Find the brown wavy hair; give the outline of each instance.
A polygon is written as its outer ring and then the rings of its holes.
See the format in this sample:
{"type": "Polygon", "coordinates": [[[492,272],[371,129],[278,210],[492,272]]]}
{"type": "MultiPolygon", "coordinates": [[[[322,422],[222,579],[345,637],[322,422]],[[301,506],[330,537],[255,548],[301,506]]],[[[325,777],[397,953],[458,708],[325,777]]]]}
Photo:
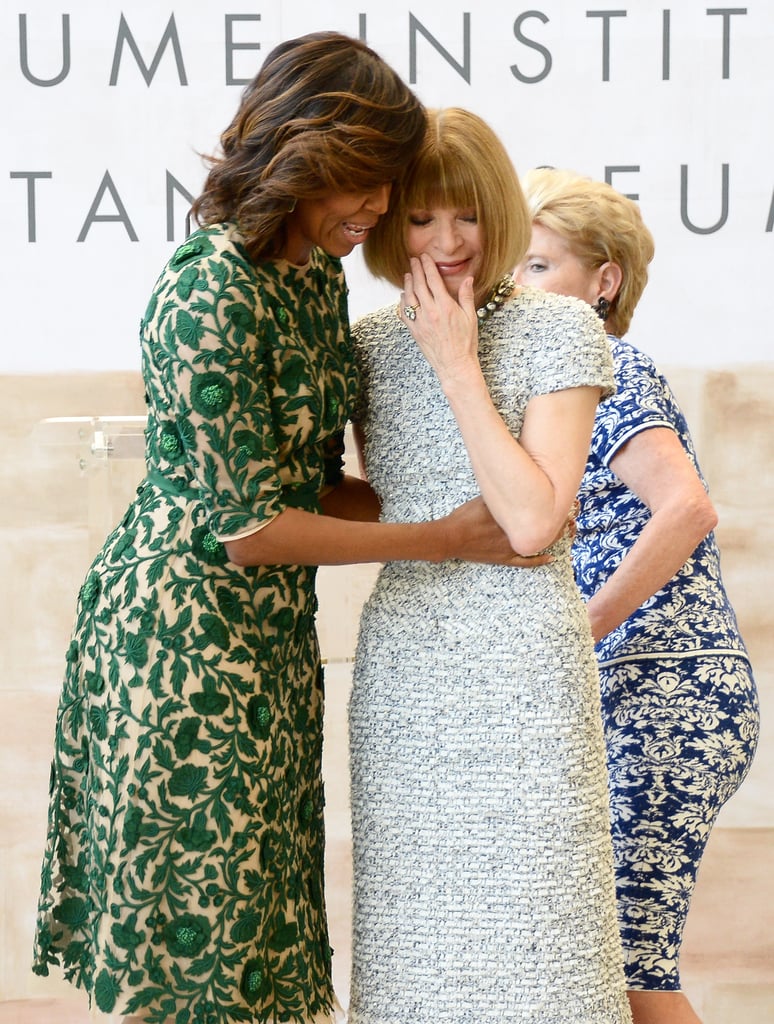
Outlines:
{"type": "Polygon", "coordinates": [[[642,219],[639,206],[610,185],[567,170],[545,167],[540,167],[527,172],[523,179],[524,190],[533,220],[562,237],[576,258],[591,271],[608,262],[616,263],[622,270],[622,281],[619,291],[611,301],[605,328],[621,338],[628,331],[634,311],[648,281],[648,266],[654,256],[654,239],[642,219]]]}
{"type": "Polygon", "coordinates": [[[421,143],[425,122],[423,105],[382,58],[361,41],[335,32],[319,32],[286,41],[271,50],[256,77],[244,90],[238,110],[220,140],[221,153],[207,158],[210,168],[203,191],[193,204],[192,213],[200,225],[229,221],[237,222],[253,259],[278,256],[285,242],[285,217],[297,201],[333,193],[367,193],[399,179],[421,143]]]}
{"type": "Polygon", "coordinates": [[[497,283],[519,263],[527,249],[531,233],[531,220],[515,169],[505,147],[492,128],[476,114],[460,107],[427,110],[427,126],[422,146],[407,172],[391,208],[370,232],[364,244],[364,259],[370,271],[401,288],[408,265],[406,238],[410,211],[420,209],[474,207],[484,242],[482,263],[475,285],[476,303],[484,301],[497,283]]]}

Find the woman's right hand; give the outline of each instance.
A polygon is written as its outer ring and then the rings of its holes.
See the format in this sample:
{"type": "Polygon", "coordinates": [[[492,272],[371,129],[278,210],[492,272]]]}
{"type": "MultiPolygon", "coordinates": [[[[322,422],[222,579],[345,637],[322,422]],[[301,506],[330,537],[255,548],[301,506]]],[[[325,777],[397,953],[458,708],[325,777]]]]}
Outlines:
{"type": "Polygon", "coordinates": [[[446,524],[452,532],[452,551],[450,557],[477,563],[498,564],[522,568],[532,568],[552,562],[554,557],[545,551],[525,556],[513,551],[504,532],[494,519],[482,497],[477,497],[454,509],[446,518],[446,524]]]}

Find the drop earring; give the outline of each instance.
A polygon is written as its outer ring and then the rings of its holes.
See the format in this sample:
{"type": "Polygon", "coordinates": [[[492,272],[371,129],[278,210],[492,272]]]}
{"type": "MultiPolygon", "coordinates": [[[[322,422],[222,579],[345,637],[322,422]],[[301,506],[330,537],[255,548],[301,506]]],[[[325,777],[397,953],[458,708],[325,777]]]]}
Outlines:
{"type": "Polygon", "coordinates": [[[603,322],[608,319],[610,307],[610,302],[604,296],[600,296],[597,303],[593,304],[592,307],[603,322]]]}

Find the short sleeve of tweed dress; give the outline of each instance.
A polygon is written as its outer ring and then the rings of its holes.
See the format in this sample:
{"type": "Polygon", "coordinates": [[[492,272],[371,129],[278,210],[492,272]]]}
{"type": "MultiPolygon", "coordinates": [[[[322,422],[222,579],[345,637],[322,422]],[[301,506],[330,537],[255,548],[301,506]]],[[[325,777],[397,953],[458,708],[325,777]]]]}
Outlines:
{"type": "Polygon", "coordinates": [[[526,346],[525,357],[532,396],[580,386],[601,386],[601,400],[611,396],[615,389],[612,355],[598,317],[588,304],[577,299],[525,288],[529,300],[524,305],[526,346]]]}

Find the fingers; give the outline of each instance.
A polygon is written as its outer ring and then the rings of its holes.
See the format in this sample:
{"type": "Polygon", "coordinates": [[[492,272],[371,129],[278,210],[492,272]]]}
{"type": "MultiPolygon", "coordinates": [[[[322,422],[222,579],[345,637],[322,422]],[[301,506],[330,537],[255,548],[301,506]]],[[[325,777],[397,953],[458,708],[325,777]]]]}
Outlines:
{"type": "Polygon", "coordinates": [[[428,255],[424,253],[419,256],[410,258],[410,271],[404,278],[404,290],[410,278],[409,290],[416,296],[415,302],[423,303],[440,302],[448,297],[448,291],[433,259],[428,255]]]}
{"type": "MultiPolygon", "coordinates": [[[[429,267],[426,266],[426,262],[419,258],[413,257],[410,260],[410,271],[404,276],[404,291],[413,294],[415,302],[428,304],[433,298],[433,292],[429,285],[428,278],[429,267]]],[[[428,261],[432,270],[437,274],[437,270],[432,261],[428,261]]]]}
{"type": "Polygon", "coordinates": [[[410,262],[412,270],[404,275],[404,287],[401,293],[397,312],[399,317],[407,326],[416,320],[417,312],[421,309],[422,301],[417,293],[420,282],[419,276],[415,271],[415,263],[421,273],[421,266],[413,257],[410,262]]]}
{"type": "Polygon", "coordinates": [[[465,279],[460,286],[458,294],[458,303],[472,322],[478,325],[478,319],[476,309],[474,287],[474,279],[472,276],[465,279]]]}
{"type": "Polygon", "coordinates": [[[414,291],[411,275],[407,274],[404,278],[404,288],[400,295],[397,311],[399,317],[407,327],[410,322],[415,321],[417,313],[421,307],[421,304],[417,298],[414,291]]]}
{"type": "Polygon", "coordinates": [[[406,311],[407,319],[412,320],[416,318],[408,310],[413,310],[414,314],[423,307],[426,312],[436,311],[446,315],[454,315],[449,311],[461,306],[468,316],[475,316],[474,279],[472,275],[462,280],[456,297],[450,294],[445,282],[432,258],[424,253],[417,257],[410,257],[410,270],[404,276],[404,285],[400,302],[401,309],[406,311]]]}

